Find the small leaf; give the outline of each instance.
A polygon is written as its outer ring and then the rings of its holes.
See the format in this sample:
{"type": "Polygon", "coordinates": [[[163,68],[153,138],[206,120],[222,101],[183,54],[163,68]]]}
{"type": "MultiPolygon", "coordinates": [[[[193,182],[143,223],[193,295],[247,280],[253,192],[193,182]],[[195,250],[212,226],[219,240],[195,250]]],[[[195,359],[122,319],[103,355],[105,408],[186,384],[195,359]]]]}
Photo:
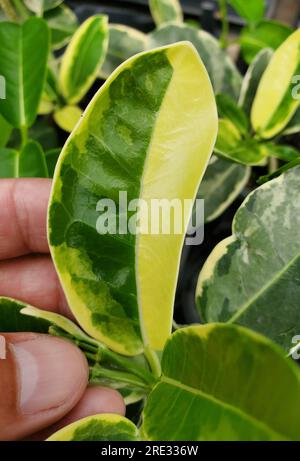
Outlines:
{"type": "Polygon", "coordinates": [[[218,41],[213,36],[206,32],[184,24],[168,24],[160,27],[153,32],[149,34],[148,47],[150,49],[161,46],[170,44],[181,41],[190,41],[195,47],[206,68],[211,80],[215,93],[222,93],[227,94],[235,99],[238,99],[242,80],[239,72],[227,54],[221,48],[218,41]]]}
{"type": "Polygon", "coordinates": [[[0,178],[14,178],[18,177],[18,158],[19,154],[17,150],[5,148],[0,148],[0,178]]]}
{"type": "Polygon", "coordinates": [[[179,0],[149,0],[149,6],[153,20],[157,26],[170,22],[183,22],[183,14],[179,0]]]}
{"type": "Polygon", "coordinates": [[[298,29],[277,49],[265,71],[259,84],[252,108],[251,115],[251,120],[254,130],[263,138],[271,138],[283,130],[296,111],[300,104],[300,98],[295,98],[293,92],[294,85],[292,76],[300,74],[300,54],[299,50],[300,44],[300,29],[298,29]]]}
{"type": "Polygon", "coordinates": [[[54,119],[57,125],[62,129],[70,133],[71,133],[79,121],[82,114],[82,110],[77,106],[68,105],[58,110],[54,113],[54,119]]]}
{"type": "Polygon", "coordinates": [[[251,169],[249,167],[223,159],[224,158],[213,157],[211,162],[208,166],[197,194],[197,199],[204,199],[205,209],[205,222],[211,222],[222,214],[235,200],[249,181],[251,169]]]}
{"type": "Polygon", "coordinates": [[[0,101],[0,112],[11,125],[17,128],[32,125],[36,117],[41,97],[46,75],[46,68],[49,49],[50,34],[47,25],[43,19],[33,17],[29,19],[22,25],[6,22],[0,22],[0,65],[1,73],[6,81],[6,99],[0,101]]]}
{"type": "Polygon", "coordinates": [[[206,322],[221,321],[243,325],[266,335],[289,351],[293,336],[299,334],[300,324],[299,300],[300,296],[299,268],[300,264],[300,207],[299,203],[300,185],[300,166],[296,166],[277,178],[263,185],[249,195],[236,213],[233,223],[233,235],[218,244],[208,258],[199,276],[196,296],[198,308],[202,318],[206,322]]]}
{"type": "Polygon", "coordinates": [[[75,32],[78,26],[78,21],[76,16],[71,9],[64,5],[61,5],[56,8],[45,13],[44,17],[51,31],[51,42],[53,50],[59,49],[66,45],[70,40],[72,36],[75,32]]]}
{"type": "Polygon", "coordinates": [[[48,171],[44,152],[40,144],[35,141],[29,140],[21,150],[19,156],[18,177],[26,177],[28,178],[33,177],[44,178],[48,177],[48,171]]]}
{"type": "Polygon", "coordinates": [[[102,414],[100,415],[90,416],[77,421],[65,427],[64,427],[47,439],[49,441],[139,441],[139,432],[136,426],[131,421],[124,417],[114,414],[102,414]]]}
{"type": "Polygon", "coordinates": [[[45,319],[29,317],[21,314],[21,310],[28,307],[28,304],[9,298],[4,297],[0,297],[0,332],[4,333],[9,332],[25,332],[48,333],[51,323],[45,319]]]}
{"type": "Polygon", "coordinates": [[[216,96],[216,98],[219,116],[221,118],[227,119],[231,121],[242,135],[248,135],[249,125],[248,119],[242,109],[237,105],[233,99],[228,96],[224,94],[220,94],[216,96]]]}
{"type": "Polygon", "coordinates": [[[74,35],[65,52],[62,59],[59,80],[60,89],[64,97],[69,104],[74,104],[81,100],[94,82],[97,77],[98,71],[105,58],[108,44],[108,20],[106,16],[97,15],[99,16],[93,16],[86,20],[79,28],[74,35]]]}
{"type": "Polygon", "coordinates": [[[271,143],[266,143],[265,142],[264,147],[266,150],[268,156],[277,158],[283,161],[288,162],[292,161],[300,157],[300,152],[296,149],[291,146],[287,145],[282,145],[271,143]]]}
{"type": "Polygon", "coordinates": [[[142,436],[147,440],[180,441],[259,441],[300,440],[300,372],[296,364],[290,359],[285,357],[284,351],[266,338],[249,330],[233,325],[212,324],[187,327],[176,331],[166,344],[162,359],[162,377],[148,397],[143,416],[142,436]]]}
{"type": "Polygon", "coordinates": [[[241,34],[240,38],[242,55],[247,63],[250,64],[257,54],[260,51],[265,48],[269,48],[276,50],[288,37],[293,31],[293,29],[287,25],[274,21],[268,20],[264,20],[253,26],[255,27],[244,28],[241,34]]]}
{"type": "Polygon", "coordinates": [[[6,146],[7,142],[8,142],[13,129],[11,125],[3,118],[1,114],[0,115],[0,148],[2,148],[6,146]]]}
{"type": "Polygon", "coordinates": [[[224,119],[219,119],[219,128],[217,140],[215,147],[215,152],[220,155],[232,161],[247,165],[264,165],[266,162],[267,152],[265,151],[264,146],[259,144],[255,139],[251,139],[244,140],[235,126],[230,120],[224,119]]]}
{"type": "Polygon", "coordinates": [[[270,49],[267,48],[260,51],[249,66],[247,71],[243,79],[242,86],[239,98],[238,104],[244,111],[248,116],[250,116],[252,104],[261,78],[266,68],[269,63],[274,51],[270,49]]]}
{"type": "Polygon", "coordinates": [[[24,2],[27,8],[31,11],[35,13],[39,16],[42,16],[45,11],[51,10],[55,8],[63,2],[63,0],[24,0],[24,2]]]}
{"type": "Polygon", "coordinates": [[[109,41],[107,53],[103,64],[100,69],[99,74],[100,78],[106,79],[119,65],[132,56],[138,53],[146,50],[147,40],[147,36],[143,33],[133,28],[119,24],[109,24],[109,41]]]}
{"type": "Polygon", "coordinates": [[[259,22],[264,17],[265,9],[265,0],[253,0],[246,2],[243,0],[228,0],[230,4],[237,12],[241,17],[245,19],[249,22],[254,23],[259,22]]]}
{"type": "Polygon", "coordinates": [[[55,106],[50,102],[46,100],[42,99],[40,102],[39,108],[38,111],[38,115],[47,115],[52,113],[54,109],[55,106]]]}

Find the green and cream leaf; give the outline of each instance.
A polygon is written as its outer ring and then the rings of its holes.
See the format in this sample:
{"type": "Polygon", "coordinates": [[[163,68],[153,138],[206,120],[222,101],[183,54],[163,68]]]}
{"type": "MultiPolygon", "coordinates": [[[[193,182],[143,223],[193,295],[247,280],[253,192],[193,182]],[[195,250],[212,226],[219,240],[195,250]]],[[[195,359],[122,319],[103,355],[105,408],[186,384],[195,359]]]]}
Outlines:
{"type": "Polygon", "coordinates": [[[48,320],[41,318],[29,317],[21,314],[22,309],[31,308],[33,307],[25,303],[10,298],[4,297],[0,297],[0,332],[4,333],[8,332],[27,332],[44,333],[48,333],[51,324],[48,320]]]}
{"type": "Polygon", "coordinates": [[[224,50],[221,49],[218,41],[210,34],[202,30],[200,30],[186,24],[171,23],[161,26],[148,35],[148,47],[149,49],[164,45],[168,45],[179,41],[186,40],[191,42],[197,50],[206,68],[211,80],[215,93],[223,93],[228,95],[237,100],[240,92],[242,79],[238,70],[224,50]]]}
{"type": "Polygon", "coordinates": [[[183,22],[183,14],[179,0],[149,0],[149,6],[152,17],[154,21],[157,26],[170,22],[183,22]]]}
{"type": "Polygon", "coordinates": [[[252,106],[259,83],[262,76],[269,63],[273,53],[272,49],[267,48],[260,51],[249,66],[247,71],[243,79],[241,90],[239,98],[239,105],[249,117],[250,115],[252,106]]]}
{"type": "Polygon", "coordinates": [[[294,76],[300,74],[300,28],[287,38],[287,39],[274,53],[262,77],[258,87],[251,111],[251,120],[253,128],[259,136],[266,139],[271,138],[280,133],[285,127],[291,119],[300,105],[300,98],[294,97],[294,86],[295,88],[294,76]]]}
{"type": "Polygon", "coordinates": [[[108,20],[107,16],[101,15],[97,15],[89,18],[78,28],[67,48],[62,58],[59,79],[59,84],[60,90],[66,101],[70,104],[75,104],[80,101],[89,89],[96,79],[100,68],[104,60],[108,45],[108,20]]]}
{"type": "Polygon", "coordinates": [[[199,312],[204,323],[217,321],[235,323],[251,328],[269,337],[287,350],[289,350],[293,336],[299,334],[300,322],[299,300],[300,296],[299,270],[300,264],[300,211],[298,198],[300,193],[300,166],[296,166],[277,178],[263,185],[250,194],[236,213],[233,223],[233,235],[218,244],[208,258],[199,276],[196,297],[199,312]]]}
{"type": "MultiPolygon", "coordinates": [[[[188,43],[179,43],[137,55],[124,63],[112,74],[91,102],[63,150],[56,169],[49,210],[49,239],[52,256],[71,309],[84,330],[117,352],[128,355],[136,355],[146,349],[161,350],[171,331],[174,299],[181,251],[189,216],[185,215],[181,233],[171,235],[142,233],[137,236],[128,232],[104,233],[98,230],[99,199],[109,199],[118,205],[120,191],[127,191],[127,200],[141,199],[149,205],[152,199],[194,199],[214,144],[217,128],[216,105],[208,75],[195,49],[188,43]],[[168,264],[168,276],[164,268],[168,264]]],[[[116,209],[117,222],[121,211],[116,209]]],[[[125,222],[127,230],[129,217],[125,222]]]]}
{"type": "Polygon", "coordinates": [[[51,40],[52,48],[55,50],[61,49],[64,46],[69,43],[78,26],[78,22],[77,18],[75,14],[70,8],[65,5],[59,5],[58,7],[45,13],[44,18],[47,22],[48,26],[51,31],[51,40]]]}
{"type": "Polygon", "coordinates": [[[147,35],[140,31],[128,26],[120,24],[109,24],[109,41],[107,53],[103,64],[100,69],[99,74],[100,78],[106,79],[119,65],[132,56],[147,49],[147,35]]]}
{"type": "Polygon", "coordinates": [[[136,426],[127,418],[114,414],[100,414],[102,415],[89,416],[64,427],[46,440],[51,441],[129,441],[139,441],[139,432],[136,426]]]}
{"type": "Polygon", "coordinates": [[[264,337],[244,328],[233,325],[211,324],[212,325],[194,326],[178,330],[166,344],[162,359],[162,377],[149,396],[145,407],[141,432],[145,440],[180,441],[241,441],[300,440],[300,415],[298,410],[300,403],[300,373],[296,364],[290,359],[285,357],[284,351],[264,337]]]}

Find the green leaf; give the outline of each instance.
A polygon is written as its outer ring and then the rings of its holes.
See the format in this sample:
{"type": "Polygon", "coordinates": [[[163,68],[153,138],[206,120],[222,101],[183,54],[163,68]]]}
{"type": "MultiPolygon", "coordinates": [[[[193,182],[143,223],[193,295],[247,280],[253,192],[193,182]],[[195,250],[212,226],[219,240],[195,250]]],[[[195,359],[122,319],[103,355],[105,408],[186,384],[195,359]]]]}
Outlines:
{"type": "Polygon", "coordinates": [[[220,155],[232,161],[247,165],[264,165],[266,162],[267,153],[263,145],[259,144],[255,139],[242,139],[241,135],[235,126],[230,120],[224,119],[219,119],[219,127],[217,141],[215,147],[215,152],[220,155]]]}
{"type": "Polygon", "coordinates": [[[241,34],[240,38],[242,55],[247,63],[250,64],[257,54],[260,51],[265,48],[269,48],[276,50],[288,37],[293,31],[293,29],[287,25],[274,21],[268,20],[264,20],[252,27],[244,28],[241,34]]]}
{"type": "Polygon", "coordinates": [[[62,129],[70,133],[71,133],[77,124],[82,114],[82,111],[78,106],[68,105],[64,107],[55,111],[54,115],[54,119],[57,125],[62,129]]]}
{"type": "Polygon", "coordinates": [[[216,97],[217,104],[219,116],[221,118],[227,119],[231,121],[242,135],[248,135],[249,125],[248,119],[243,111],[235,102],[232,98],[224,94],[218,94],[216,97]]]}
{"type": "Polygon", "coordinates": [[[0,112],[11,125],[18,128],[26,126],[31,126],[35,120],[43,89],[46,73],[46,68],[49,49],[50,34],[46,22],[39,18],[30,18],[22,25],[6,22],[0,23],[0,65],[1,73],[6,81],[6,99],[0,101],[0,112]]]}
{"type": "Polygon", "coordinates": [[[102,415],[89,416],[73,423],[63,428],[47,439],[49,441],[139,441],[139,432],[136,426],[131,421],[124,417],[114,414],[100,414],[102,415]]]}
{"type": "Polygon", "coordinates": [[[3,118],[1,114],[0,115],[0,148],[2,148],[6,146],[7,142],[8,142],[13,129],[11,125],[3,118]]]}
{"type": "Polygon", "coordinates": [[[18,156],[19,154],[17,150],[7,148],[0,148],[0,178],[13,178],[17,177],[18,173],[18,156]]]}
{"type": "Polygon", "coordinates": [[[46,156],[46,160],[49,176],[51,179],[54,175],[54,172],[58,158],[60,154],[61,150],[61,148],[54,148],[54,149],[47,150],[45,154],[46,156]]]}
{"type": "Polygon", "coordinates": [[[285,357],[283,351],[266,338],[249,330],[233,325],[212,324],[203,326],[193,326],[178,330],[167,343],[162,358],[162,378],[148,397],[143,417],[142,435],[148,440],[187,441],[243,441],[300,440],[300,374],[297,365],[290,359],[285,357]]]}
{"type": "Polygon", "coordinates": [[[42,148],[38,142],[30,140],[25,145],[21,150],[19,156],[18,177],[23,177],[32,178],[36,177],[40,178],[44,178],[48,177],[48,172],[45,155],[42,148]]]}
{"type": "Polygon", "coordinates": [[[264,147],[268,156],[277,158],[283,161],[288,162],[292,161],[300,157],[300,153],[298,150],[291,146],[287,145],[281,145],[268,142],[270,143],[264,143],[264,147]]]}
{"type": "Polygon", "coordinates": [[[218,41],[210,34],[202,30],[198,30],[194,27],[189,26],[185,24],[181,24],[175,23],[162,26],[157,29],[149,35],[148,47],[149,49],[164,45],[168,45],[180,41],[190,41],[196,48],[209,74],[215,93],[222,93],[227,94],[237,100],[239,94],[242,80],[239,72],[227,54],[221,48],[218,41]]]}
{"type": "Polygon", "coordinates": [[[246,2],[243,0],[227,0],[230,4],[237,12],[240,16],[246,20],[251,23],[255,23],[263,19],[265,11],[265,0],[253,0],[246,2]]]}
{"type": "Polygon", "coordinates": [[[298,29],[277,49],[265,71],[259,84],[252,108],[251,115],[251,120],[254,130],[263,138],[271,138],[283,130],[296,111],[300,104],[300,98],[295,98],[293,92],[295,84],[293,81],[294,76],[300,74],[300,29],[298,29]]]}
{"type": "Polygon", "coordinates": [[[84,22],[75,33],[62,58],[59,79],[59,83],[61,91],[64,97],[69,104],[74,104],[81,100],[94,82],[97,77],[99,68],[103,62],[106,54],[108,43],[108,21],[107,16],[98,15],[91,17],[84,22]]]}
{"type": "Polygon", "coordinates": [[[213,157],[211,162],[208,166],[197,194],[197,199],[205,199],[205,222],[211,222],[222,214],[235,200],[249,181],[251,169],[249,167],[223,159],[224,158],[213,157]]]}
{"type": "Polygon", "coordinates": [[[133,28],[119,24],[109,24],[109,41],[107,53],[103,64],[100,69],[99,74],[101,78],[105,79],[123,62],[132,56],[138,53],[146,50],[147,40],[147,36],[143,33],[133,28]]]}
{"type": "Polygon", "coordinates": [[[170,22],[176,21],[177,22],[183,22],[183,14],[179,0],[149,0],[149,6],[152,17],[154,21],[157,26],[170,22]]]}
{"type": "Polygon", "coordinates": [[[42,16],[45,11],[51,10],[55,8],[60,5],[63,1],[64,0],[24,0],[24,2],[27,8],[39,16],[42,16]]]}
{"type": "Polygon", "coordinates": [[[243,109],[247,116],[250,116],[252,104],[261,78],[273,54],[273,50],[267,48],[260,51],[256,56],[248,68],[243,80],[238,105],[243,109]]]}
{"type": "Polygon", "coordinates": [[[44,17],[51,31],[51,40],[52,48],[59,49],[66,45],[70,40],[72,36],[75,32],[78,26],[78,21],[76,16],[71,9],[64,5],[61,5],[56,8],[45,13],[44,17]]]}
{"type": "Polygon", "coordinates": [[[300,106],[296,111],[294,115],[286,126],[283,132],[282,131],[282,135],[291,135],[296,134],[300,132],[300,106]]]}
{"type": "Polygon", "coordinates": [[[21,314],[21,310],[29,306],[25,303],[12,299],[4,297],[0,297],[0,332],[4,333],[9,332],[26,332],[47,333],[51,324],[50,322],[44,319],[31,317],[21,314]]]}
{"type": "Polygon", "coordinates": [[[300,185],[300,167],[297,166],[279,177],[258,188],[248,196],[237,212],[233,222],[232,236],[219,243],[208,258],[200,274],[196,293],[198,308],[202,318],[206,322],[222,321],[244,325],[266,335],[288,350],[294,335],[299,334],[300,324],[299,298],[300,294],[299,270],[300,264],[300,207],[299,203],[300,185]]]}
{"type": "MultiPolygon", "coordinates": [[[[171,330],[174,296],[178,272],[178,265],[189,217],[187,212],[180,233],[167,235],[142,232],[137,236],[127,231],[130,215],[125,218],[125,234],[117,228],[106,233],[101,226],[99,199],[111,199],[110,208],[116,206],[110,218],[124,219],[124,212],[118,208],[121,192],[127,193],[127,201],[142,199],[148,204],[152,198],[168,200],[194,198],[214,144],[217,128],[217,115],[214,97],[207,73],[194,48],[188,42],[174,45],[138,55],[125,62],[113,73],[92,100],[76,128],[72,133],[60,156],[56,171],[49,209],[49,236],[52,256],[67,298],[77,320],[90,335],[102,341],[115,351],[129,355],[135,355],[143,351],[145,345],[155,350],[161,350],[171,330]]],[[[141,226],[148,226],[141,217],[141,226]]],[[[186,211],[191,211],[192,204],[186,211]]]]}

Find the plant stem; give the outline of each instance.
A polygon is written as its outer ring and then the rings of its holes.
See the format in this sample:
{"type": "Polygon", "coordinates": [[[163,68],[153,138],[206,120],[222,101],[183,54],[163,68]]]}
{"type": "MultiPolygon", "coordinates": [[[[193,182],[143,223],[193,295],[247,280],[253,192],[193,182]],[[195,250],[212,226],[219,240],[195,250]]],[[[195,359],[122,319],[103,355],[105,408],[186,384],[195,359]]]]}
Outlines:
{"type": "Polygon", "coordinates": [[[22,149],[27,142],[28,138],[28,128],[25,126],[24,126],[20,128],[21,132],[21,147],[22,149]]]}
{"type": "Polygon", "coordinates": [[[149,348],[150,347],[145,347],[144,354],[148,361],[152,371],[153,376],[157,379],[161,376],[161,366],[160,361],[156,352],[149,348]]]}
{"type": "Polygon", "coordinates": [[[90,367],[91,377],[93,383],[97,382],[98,378],[100,380],[104,378],[117,382],[130,384],[142,389],[147,389],[150,391],[151,387],[135,376],[129,373],[122,371],[109,369],[97,364],[92,367],[90,367]]]}
{"type": "Polygon", "coordinates": [[[218,0],[220,13],[222,23],[222,27],[220,39],[220,44],[223,49],[227,48],[229,40],[228,41],[229,31],[228,15],[227,4],[227,0],[218,0]]]}
{"type": "Polygon", "coordinates": [[[131,372],[140,378],[145,382],[152,384],[156,381],[152,374],[142,367],[137,364],[132,360],[117,354],[107,349],[103,351],[103,358],[109,359],[114,363],[131,372]]]}
{"type": "Polygon", "coordinates": [[[156,381],[155,376],[144,367],[136,363],[133,359],[122,356],[108,349],[96,340],[87,336],[81,337],[74,337],[68,333],[57,327],[54,326],[49,328],[49,333],[55,336],[63,337],[73,342],[83,351],[87,358],[91,361],[93,365],[101,364],[101,368],[107,364],[107,361],[111,366],[121,368],[120,372],[128,372],[141,380],[146,385],[153,385],[156,381]]]}
{"type": "Polygon", "coordinates": [[[12,21],[18,21],[18,18],[15,10],[13,6],[10,1],[11,0],[0,0],[0,5],[4,11],[8,19],[12,21]]]}
{"type": "Polygon", "coordinates": [[[270,157],[269,159],[268,170],[269,174],[271,174],[275,172],[278,168],[279,167],[278,163],[278,159],[274,157],[270,157]]]}

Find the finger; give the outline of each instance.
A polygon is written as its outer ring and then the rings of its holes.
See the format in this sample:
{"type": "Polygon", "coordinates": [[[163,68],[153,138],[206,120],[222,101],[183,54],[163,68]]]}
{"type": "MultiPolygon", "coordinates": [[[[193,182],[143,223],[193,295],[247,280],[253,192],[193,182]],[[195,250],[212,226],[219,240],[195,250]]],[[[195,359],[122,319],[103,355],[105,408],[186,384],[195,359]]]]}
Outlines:
{"type": "Polygon", "coordinates": [[[27,303],[44,309],[53,311],[69,317],[74,318],[69,308],[55,270],[52,262],[50,256],[41,255],[35,256],[27,256],[4,261],[0,261],[0,290],[1,296],[12,297],[27,303]]]}
{"type": "Polygon", "coordinates": [[[0,259],[11,258],[33,252],[44,253],[49,252],[46,234],[46,224],[47,206],[49,198],[51,183],[51,179],[2,179],[0,182],[0,259]]]}
{"type": "Polygon", "coordinates": [[[11,334],[2,334],[6,342],[6,358],[0,361],[0,440],[15,440],[23,438],[43,429],[53,424],[67,414],[78,403],[86,388],[88,376],[88,366],[85,358],[79,349],[66,340],[45,335],[26,333],[15,333],[11,334]]]}
{"type": "Polygon", "coordinates": [[[63,427],[85,417],[105,413],[113,413],[125,416],[125,404],[121,395],[115,390],[103,387],[88,387],[82,398],[76,406],[63,418],[61,420],[45,430],[34,435],[30,440],[44,440],[63,427]]]}

